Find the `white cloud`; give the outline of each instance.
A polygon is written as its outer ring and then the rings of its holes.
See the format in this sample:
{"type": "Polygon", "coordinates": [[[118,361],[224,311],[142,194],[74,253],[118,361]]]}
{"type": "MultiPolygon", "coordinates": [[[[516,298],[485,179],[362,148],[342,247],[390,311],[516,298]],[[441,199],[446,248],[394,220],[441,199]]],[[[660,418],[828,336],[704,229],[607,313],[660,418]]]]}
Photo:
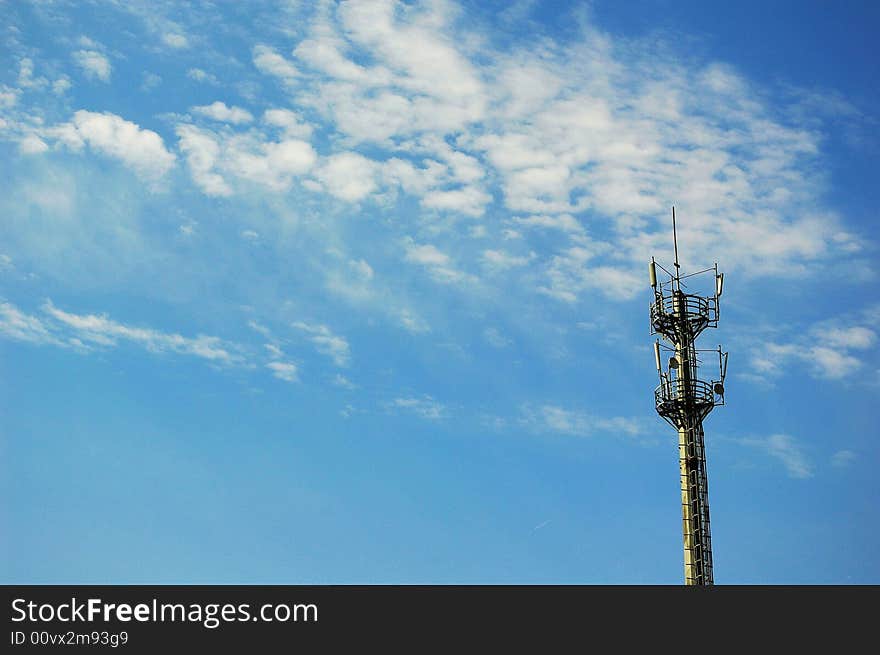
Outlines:
{"type": "MultiPolygon", "coordinates": [[[[852,247],[855,237],[835,241],[842,232],[835,215],[816,210],[816,182],[809,167],[819,145],[816,132],[783,122],[735,70],[719,65],[703,66],[645,44],[616,49],[614,39],[584,22],[581,37],[564,46],[549,39],[539,47],[496,50],[454,18],[461,9],[454,3],[405,4],[391,2],[349,3],[316,11],[288,59],[266,45],[254,49],[254,62],[265,72],[296,83],[295,113],[318,114],[335,145],[347,151],[327,153],[305,186],[354,202],[374,195],[384,202],[395,188],[417,197],[421,207],[457,216],[482,216],[496,197],[506,210],[518,212],[514,222],[531,229],[522,237],[529,241],[552,229],[560,236],[550,246],[543,281],[531,289],[571,304],[597,289],[613,300],[630,300],[640,287],[640,265],[667,235],[666,210],[674,199],[685,217],[680,234],[694,253],[712,252],[730,270],[756,275],[803,274],[806,263],[852,247]],[[592,254],[588,266],[570,248],[588,244],[586,234],[605,233],[608,247],[592,254]]],[[[283,119],[266,114],[267,123],[280,125],[283,119]]]]}
{"type": "Polygon", "coordinates": [[[569,409],[555,405],[547,404],[537,407],[528,404],[521,407],[520,423],[528,428],[537,432],[546,432],[585,437],[590,436],[598,432],[605,432],[633,437],[643,433],[644,429],[639,419],[623,417],[603,418],[593,416],[582,411],[569,409]]]}
{"type": "Polygon", "coordinates": [[[33,134],[29,134],[22,138],[19,144],[19,150],[24,154],[39,154],[45,152],[49,149],[47,144],[39,137],[33,134]]]}
{"type": "MultiPolygon", "coordinates": [[[[270,142],[263,145],[262,149],[265,154],[265,161],[268,168],[265,172],[267,180],[278,180],[281,187],[288,186],[286,180],[293,176],[300,175],[310,170],[316,160],[316,153],[310,144],[304,141],[296,139],[287,139],[279,142],[270,142]]],[[[262,166],[257,166],[256,174],[258,175],[264,172],[262,166]]]]}
{"type": "Polygon", "coordinates": [[[876,340],[877,334],[872,330],[863,326],[855,326],[841,327],[836,326],[823,330],[819,329],[822,339],[831,346],[840,348],[857,349],[866,349],[871,347],[876,340]]]}
{"type": "Polygon", "coordinates": [[[377,188],[376,179],[376,166],[374,162],[359,154],[352,152],[344,152],[329,157],[322,161],[315,171],[314,175],[328,192],[332,195],[347,201],[357,201],[363,199],[377,188]]]}
{"type": "Polygon", "coordinates": [[[483,251],[482,257],[484,265],[493,270],[502,271],[514,268],[525,266],[534,259],[535,254],[531,253],[527,256],[516,256],[501,250],[496,250],[488,249],[483,251]]]}
{"type": "Polygon", "coordinates": [[[82,315],[66,312],[56,307],[48,300],[43,306],[43,311],[61,324],[71,329],[81,339],[88,343],[100,346],[115,346],[120,341],[127,341],[141,346],[153,353],[172,352],[194,356],[220,364],[233,364],[241,359],[239,355],[233,352],[234,347],[213,336],[199,335],[193,338],[185,337],[175,333],[167,333],[148,328],[126,325],[112,320],[105,315],[82,315]]]}
{"type": "Polygon", "coordinates": [[[576,235],[584,233],[582,225],[576,218],[570,214],[563,213],[555,215],[532,215],[514,218],[514,222],[520,225],[532,228],[556,230],[576,235]]]}
{"type": "Polygon", "coordinates": [[[257,45],[253,50],[253,61],[258,70],[264,73],[275,76],[279,78],[286,83],[290,83],[299,77],[299,72],[293,64],[270,47],[262,45],[257,45]]]}
{"type": "Polygon", "coordinates": [[[250,328],[267,338],[271,338],[271,332],[269,328],[261,324],[254,320],[249,320],[247,324],[250,328]]]}
{"type": "Polygon", "coordinates": [[[314,325],[303,322],[294,322],[292,326],[307,333],[309,339],[313,344],[318,352],[331,358],[336,366],[341,367],[347,367],[350,361],[350,345],[346,339],[333,333],[326,325],[314,325]]]}
{"type": "MultiPolygon", "coordinates": [[[[165,332],[147,327],[130,325],[113,320],[105,314],[79,314],[58,309],[49,299],[42,306],[43,316],[29,315],[8,302],[0,301],[0,337],[28,343],[73,349],[83,353],[117,347],[124,343],[136,345],[151,353],[162,354],[172,353],[200,358],[216,365],[249,367],[249,349],[213,336],[201,335],[186,337],[174,332],[165,332]]],[[[307,326],[318,350],[333,357],[338,365],[344,365],[349,359],[348,344],[333,335],[323,326],[307,326]]],[[[282,350],[274,343],[265,343],[268,359],[264,365],[276,378],[289,382],[299,382],[298,368],[296,364],[286,359],[282,350]]],[[[248,326],[271,339],[270,330],[251,320],[248,326]]],[[[339,374],[333,383],[351,389],[357,387],[339,374]]]]}
{"type": "Polygon", "coordinates": [[[46,78],[41,76],[37,77],[34,76],[34,62],[29,58],[22,58],[19,63],[18,86],[23,89],[39,89],[46,86],[49,82],[46,78]]]}
{"type": "MultiPolygon", "coordinates": [[[[391,251],[406,234],[419,235],[405,246],[405,260],[423,267],[438,282],[470,280],[466,272],[529,267],[518,279],[529,286],[498,290],[497,297],[541,293],[572,305],[599,293],[616,302],[644,292],[644,261],[668,231],[665,209],[674,197],[681,208],[681,237],[691,257],[712,256],[751,275],[786,275],[853,246],[858,237],[842,230],[836,215],[821,208],[822,180],[812,176],[822,134],[786,119],[784,108],[772,107],[767,89],[755,89],[733,69],[678,58],[645,42],[619,47],[615,38],[583,24],[563,42],[544,36],[527,46],[498,47],[457,19],[455,3],[386,3],[353,3],[315,14],[295,27],[290,43],[253,48],[253,66],[289,85],[267,104],[235,87],[264,111],[256,124],[248,111],[219,102],[192,109],[231,125],[176,125],[180,149],[195,185],[214,197],[267,190],[292,194],[268,199],[267,204],[289,202],[303,232],[314,228],[313,214],[334,241],[352,238],[353,229],[339,227],[311,193],[303,202],[295,195],[297,183],[350,202],[375,201],[383,218],[403,208],[407,219],[374,223],[391,251]],[[457,217],[487,215],[482,225],[456,224],[457,217]],[[316,132],[321,155],[306,141],[316,132]]],[[[823,341],[809,344],[794,337],[771,342],[756,365],[772,372],[787,361],[808,362],[817,377],[843,378],[859,370],[876,340],[876,331],[865,325],[826,326],[823,341]]],[[[54,139],[74,148],[88,146],[143,170],[168,171],[175,161],[158,136],[158,157],[109,144],[122,138],[111,128],[87,136],[75,120],[59,127],[54,139]]],[[[382,284],[397,285],[393,293],[408,293],[409,280],[385,275],[371,282],[373,267],[344,256],[335,263],[338,275],[369,289],[376,303],[390,300],[382,284]]],[[[426,322],[392,302],[386,312],[410,331],[427,331],[426,322]]],[[[23,151],[37,152],[53,140],[40,132],[13,135],[23,151]]],[[[18,77],[38,86],[43,67],[22,61],[18,77]]],[[[186,32],[163,23],[152,40],[186,32]]],[[[82,40],[80,52],[101,54],[103,46],[82,40]]],[[[0,102],[11,104],[28,93],[9,90],[0,102]]],[[[217,80],[199,68],[187,74],[196,81],[217,80]]],[[[370,261],[383,273],[389,271],[378,252],[370,261]]],[[[507,283],[500,275],[489,282],[507,283]]]]}
{"type": "Polygon", "coordinates": [[[475,68],[457,49],[446,33],[451,20],[452,6],[439,3],[412,11],[406,21],[397,20],[398,7],[389,2],[349,3],[340,7],[341,22],[347,36],[358,46],[369,50],[386,67],[396,72],[395,84],[416,95],[415,109],[421,119],[429,106],[440,114],[433,119],[458,123],[463,119],[477,120],[484,115],[486,100],[483,85],[475,68]]]}
{"type": "Polygon", "coordinates": [[[5,85],[0,85],[0,108],[7,108],[15,106],[17,104],[20,91],[19,89],[9,87],[5,85]]]}
{"type": "MultiPolygon", "coordinates": [[[[324,26],[313,36],[300,42],[293,52],[297,59],[306,63],[311,67],[318,70],[332,78],[364,83],[369,81],[371,71],[345,57],[341,51],[344,47],[344,40],[334,35],[330,29],[324,26]]],[[[389,73],[385,72],[383,76],[387,79],[389,73]]]]}
{"type": "Polygon", "coordinates": [[[93,150],[117,159],[143,177],[154,181],[159,179],[173,167],[175,160],[175,155],[167,150],[162,139],[156,132],[141,128],[136,124],[111,113],[100,113],[78,110],[71,121],[46,130],[46,135],[54,137],[61,143],[74,150],[81,150],[85,144],[93,150]]]}
{"type": "MultiPolygon", "coordinates": [[[[696,259],[711,251],[730,270],[756,275],[803,274],[809,263],[851,249],[859,238],[842,231],[838,217],[820,207],[821,181],[812,174],[821,134],[790,120],[733,68],[680,57],[645,40],[618,48],[616,39],[583,21],[565,42],[546,37],[523,46],[499,47],[459,19],[466,9],[452,2],[404,3],[387,1],[321,6],[291,32],[296,39],[285,45],[258,44],[251,50],[254,67],[283,82],[289,106],[266,110],[259,129],[282,128],[284,139],[308,139],[320,123],[322,158],[313,151],[281,175],[265,151],[271,141],[255,127],[247,132],[197,133],[186,127],[180,142],[196,184],[208,194],[223,196],[237,191],[236,178],[286,192],[303,170],[313,173],[299,183],[353,203],[371,199],[384,205],[397,201],[398,191],[415,197],[450,238],[444,245],[462,269],[476,269],[484,252],[457,247],[456,217],[511,213],[504,236],[512,239],[516,226],[526,249],[541,252],[543,269],[525,292],[538,292],[571,304],[598,290],[613,300],[630,300],[641,286],[641,265],[667,233],[665,214],[673,199],[682,210],[681,236],[696,259]],[[575,248],[589,245],[586,235],[601,234],[607,245],[581,261],[575,248]]],[[[216,104],[206,110],[220,120],[250,122],[249,112],[216,104]]],[[[156,38],[185,35],[185,30],[167,20],[149,19],[156,38]]],[[[203,82],[215,78],[193,67],[187,75],[203,82]]],[[[82,51],[100,53],[101,46],[90,44],[82,51]]]]}
{"type": "Polygon", "coordinates": [[[584,245],[571,246],[561,254],[553,256],[544,273],[546,281],[538,290],[542,293],[567,303],[576,303],[585,291],[598,292],[613,300],[626,300],[635,297],[644,287],[643,276],[631,266],[624,268],[594,264],[600,249],[593,245],[584,245]]]}
{"type": "Polygon", "coordinates": [[[241,346],[226,342],[217,337],[204,335],[189,337],[139,326],[132,326],[112,320],[107,315],[77,314],[59,309],[49,300],[42,305],[43,316],[29,315],[7,302],[0,303],[0,335],[12,339],[36,344],[78,349],[82,353],[93,349],[116,347],[121,342],[128,342],[141,347],[152,353],[174,353],[192,356],[222,365],[240,365],[245,362],[241,346]]]}
{"type": "Polygon", "coordinates": [[[833,379],[839,379],[851,374],[861,367],[862,363],[859,359],[839,350],[822,346],[814,346],[803,353],[803,358],[807,360],[818,376],[833,379]]]}
{"type": "Polygon", "coordinates": [[[187,72],[187,77],[196,81],[215,85],[219,84],[219,80],[214,75],[199,68],[190,68],[187,72]]]}
{"type": "Polygon", "coordinates": [[[207,132],[191,125],[177,125],[176,132],[179,138],[179,145],[180,149],[186,157],[193,180],[206,194],[214,196],[231,196],[232,190],[222,175],[215,171],[215,167],[218,163],[221,151],[219,143],[207,132]]]}
{"type": "Polygon", "coordinates": [[[218,121],[235,124],[250,123],[253,119],[253,115],[245,109],[234,106],[230,107],[220,101],[216,101],[209,105],[191,107],[192,112],[212,119],[218,121]]]}
{"type": "Polygon", "coordinates": [[[70,80],[66,76],[62,76],[54,81],[52,85],[52,90],[54,94],[58,95],[62,95],[73,86],[70,80]]]}
{"type": "Polygon", "coordinates": [[[406,261],[424,266],[433,279],[444,284],[463,282],[475,282],[474,277],[455,268],[449,256],[430,244],[420,245],[414,242],[411,237],[406,237],[403,242],[406,261]]]}
{"type": "Polygon", "coordinates": [[[496,348],[505,348],[513,343],[512,341],[501,333],[497,328],[491,327],[487,327],[483,332],[484,338],[489,345],[496,348]]]}
{"type": "Polygon", "coordinates": [[[423,197],[421,203],[424,207],[459,213],[467,216],[476,217],[482,216],[485,212],[485,207],[491,200],[491,196],[476,187],[464,187],[456,190],[435,190],[427,192],[423,197]]]}
{"type": "Polygon", "coordinates": [[[365,260],[362,259],[358,260],[349,260],[349,267],[356,276],[362,280],[367,281],[371,280],[374,276],[374,272],[371,266],[365,260]]]}
{"type": "Polygon", "coordinates": [[[270,369],[276,378],[289,382],[298,382],[299,380],[297,367],[295,364],[288,362],[273,361],[266,364],[266,368],[270,369]]]}
{"type": "Polygon", "coordinates": [[[184,34],[172,32],[162,34],[162,40],[164,44],[174,49],[181,49],[189,46],[189,42],[187,38],[184,34]]]}
{"type": "Polygon", "coordinates": [[[406,245],[406,260],[428,266],[445,266],[449,264],[450,260],[448,256],[440,251],[434,246],[429,244],[425,245],[420,245],[416,244],[410,239],[406,245]]]}
{"type": "Polygon", "coordinates": [[[767,437],[757,438],[747,438],[739,439],[738,442],[744,445],[755,448],[767,455],[776,459],[783,465],[790,477],[802,479],[813,477],[813,467],[804,453],[799,443],[795,438],[785,434],[775,434],[767,437]]]}
{"type": "Polygon", "coordinates": [[[408,310],[402,310],[399,314],[399,319],[402,327],[412,334],[419,334],[426,333],[431,331],[431,327],[425,320],[408,310]]]}
{"type": "Polygon", "coordinates": [[[233,189],[229,180],[236,178],[264,186],[273,191],[280,192],[288,190],[293,183],[294,179],[310,170],[317,159],[316,153],[310,144],[298,139],[285,139],[281,141],[268,141],[260,134],[253,131],[241,134],[218,133],[191,125],[181,124],[175,128],[180,141],[180,148],[185,155],[194,181],[207,195],[224,196],[232,195],[233,189]]]}
{"type": "Polygon", "coordinates": [[[845,449],[834,453],[831,459],[832,466],[839,468],[845,468],[852,464],[857,458],[855,452],[845,449]]]}
{"type": "Polygon", "coordinates": [[[291,137],[308,138],[312,135],[314,128],[303,120],[297,112],[285,109],[271,109],[265,111],[263,117],[264,122],[270,125],[283,128],[286,135],[291,137]]]}
{"type": "Polygon", "coordinates": [[[417,244],[408,236],[404,241],[405,260],[424,266],[434,280],[441,283],[455,283],[465,281],[472,281],[473,277],[456,269],[453,265],[449,256],[439,250],[431,244],[421,245],[417,244]]]}
{"type": "Polygon", "coordinates": [[[149,92],[156,88],[161,84],[162,80],[161,76],[151,72],[145,71],[142,76],[141,90],[145,92],[149,92]]]}
{"type": "Polygon", "coordinates": [[[83,70],[87,77],[105,82],[109,82],[112,69],[111,63],[107,57],[101,53],[95,50],[78,50],[73,53],[73,57],[78,66],[83,70]]]}
{"type": "Polygon", "coordinates": [[[430,396],[426,395],[420,397],[402,397],[396,398],[386,406],[392,409],[403,410],[414,414],[424,419],[431,420],[439,420],[445,418],[448,414],[445,407],[430,396]]]}
{"type": "Polygon", "coordinates": [[[69,345],[61,341],[40,318],[23,312],[13,305],[7,302],[0,302],[0,334],[9,339],[37,344],[49,344],[59,346],[69,345]]]}
{"type": "Polygon", "coordinates": [[[873,352],[872,347],[878,338],[875,331],[864,324],[872,320],[866,312],[858,319],[838,319],[817,323],[788,341],[766,338],[752,347],[754,354],[750,362],[753,370],[759,377],[779,377],[788,365],[795,363],[805,364],[813,377],[834,380],[839,380],[851,376],[862,368],[866,360],[873,352]]]}
{"type": "Polygon", "coordinates": [[[344,376],[340,374],[336,374],[333,380],[333,385],[350,390],[356,389],[358,387],[344,376]]]}

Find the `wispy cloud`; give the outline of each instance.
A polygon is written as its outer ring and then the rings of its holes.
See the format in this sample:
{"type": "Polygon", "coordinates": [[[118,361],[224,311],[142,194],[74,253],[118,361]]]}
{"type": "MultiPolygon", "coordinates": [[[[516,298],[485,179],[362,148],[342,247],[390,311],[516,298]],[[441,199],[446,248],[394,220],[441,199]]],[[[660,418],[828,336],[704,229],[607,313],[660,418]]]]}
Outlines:
{"type": "Polygon", "coordinates": [[[840,450],[834,453],[831,458],[831,464],[836,468],[846,468],[856,461],[857,457],[856,453],[851,450],[845,449],[844,450],[840,450]]]}
{"type": "Polygon", "coordinates": [[[391,410],[399,410],[414,414],[424,419],[433,421],[442,419],[447,417],[448,413],[445,406],[430,396],[426,395],[419,397],[399,397],[386,404],[386,407],[391,410]]]}
{"type": "Polygon", "coordinates": [[[737,439],[738,443],[755,449],[760,453],[778,460],[783,466],[790,477],[800,479],[811,478],[814,474],[814,468],[808,459],[799,441],[790,435],[782,434],[775,434],[765,437],[753,437],[737,439]]]}
{"type": "Polygon", "coordinates": [[[270,369],[276,378],[289,382],[298,382],[299,380],[297,367],[294,363],[277,361],[273,361],[266,364],[266,368],[270,369]]]}
{"type": "Polygon", "coordinates": [[[512,344],[512,340],[505,336],[495,327],[487,327],[483,332],[483,336],[488,344],[495,348],[506,348],[512,344]]]}
{"type": "Polygon", "coordinates": [[[519,418],[519,423],[530,430],[541,433],[553,433],[584,437],[590,436],[599,432],[616,434],[631,437],[641,435],[644,431],[642,421],[636,418],[628,417],[617,417],[607,418],[597,417],[580,410],[566,408],[555,405],[547,404],[535,407],[529,403],[521,407],[521,414],[519,418]]]}
{"type": "Polygon", "coordinates": [[[412,312],[412,311],[404,309],[399,314],[399,321],[401,326],[409,332],[415,334],[426,333],[431,331],[430,325],[422,318],[412,312]]]}
{"type": "Polygon", "coordinates": [[[878,319],[866,311],[857,316],[843,317],[814,324],[787,341],[768,336],[752,346],[751,375],[771,380],[782,375],[786,366],[795,363],[805,365],[813,377],[832,380],[840,380],[852,375],[862,368],[866,359],[874,357],[873,347],[877,340],[878,319]]]}
{"type": "MultiPolygon", "coordinates": [[[[246,345],[207,335],[189,337],[148,327],[127,324],[112,319],[104,314],[80,314],[62,310],[49,300],[41,306],[42,315],[28,314],[8,302],[0,302],[0,337],[38,345],[48,345],[76,350],[82,353],[118,348],[125,344],[135,345],[153,354],[174,354],[195,357],[223,367],[239,367],[252,368],[255,362],[263,361],[263,365],[275,378],[288,382],[300,382],[299,367],[286,356],[268,328],[253,320],[248,323],[252,329],[273,342],[263,344],[263,355],[246,345]]],[[[348,362],[348,346],[343,340],[324,333],[321,326],[311,327],[313,337],[328,337],[315,339],[318,350],[331,356],[338,365],[348,362]]],[[[351,389],[357,386],[338,374],[333,384],[351,389]]]]}
{"type": "Polygon", "coordinates": [[[177,32],[168,32],[162,35],[162,42],[169,47],[173,49],[181,49],[189,47],[189,40],[184,34],[177,32]]]}
{"type": "Polygon", "coordinates": [[[218,85],[219,81],[216,76],[200,68],[194,67],[187,70],[187,77],[198,82],[202,82],[214,85],[218,85]]]}
{"type": "Polygon", "coordinates": [[[73,345],[58,338],[44,322],[39,317],[27,314],[8,302],[2,302],[0,306],[0,334],[9,339],[37,344],[48,344],[65,347],[73,345]]]}
{"type": "Polygon", "coordinates": [[[306,333],[318,352],[331,358],[336,366],[341,367],[348,366],[351,356],[349,343],[344,337],[334,334],[326,325],[312,324],[299,321],[292,324],[293,327],[306,333]]]}
{"type": "Polygon", "coordinates": [[[453,283],[474,280],[472,276],[457,269],[448,255],[442,252],[435,246],[431,244],[417,244],[412,238],[408,237],[404,240],[404,260],[423,266],[430,274],[433,279],[442,283],[453,283]]]}
{"type": "Polygon", "coordinates": [[[89,78],[97,79],[103,82],[109,82],[112,69],[112,66],[108,58],[103,54],[95,50],[78,50],[73,53],[74,60],[89,78]]]}
{"type": "Polygon", "coordinates": [[[228,364],[240,361],[242,357],[234,352],[234,347],[213,336],[200,335],[190,338],[174,333],[168,333],[149,328],[128,325],[117,322],[104,315],[87,314],[83,315],[67,312],[56,307],[48,300],[42,307],[43,311],[64,326],[71,329],[86,345],[105,346],[114,346],[121,341],[129,342],[143,347],[153,353],[172,352],[194,356],[222,364],[228,364]]]}
{"type": "Polygon", "coordinates": [[[336,374],[333,380],[334,385],[345,389],[352,390],[358,388],[358,386],[352,382],[346,377],[340,374],[336,374]]]}
{"type": "Polygon", "coordinates": [[[518,256],[502,250],[487,249],[483,251],[483,262],[486,267],[492,270],[499,271],[504,271],[509,269],[523,267],[530,263],[536,256],[534,252],[529,253],[529,255],[518,256]]]}
{"type": "Polygon", "coordinates": [[[256,45],[253,50],[253,63],[260,71],[278,78],[284,82],[289,84],[299,77],[299,72],[295,66],[288,60],[272,48],[264,45],[256,45]]]}

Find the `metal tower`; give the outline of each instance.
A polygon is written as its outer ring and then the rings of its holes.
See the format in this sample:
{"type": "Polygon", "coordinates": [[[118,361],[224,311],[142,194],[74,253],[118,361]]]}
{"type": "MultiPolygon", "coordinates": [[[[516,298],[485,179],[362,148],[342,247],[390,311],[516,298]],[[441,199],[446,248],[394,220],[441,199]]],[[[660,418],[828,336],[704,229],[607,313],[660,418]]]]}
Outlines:
{"type": "Polygon", "coordinates": [[[655,297],[650,309],[652,334],[658,334],[671,345],[666,345],[655,339],[654,350],[659,383],[654,394],[657,413],[678,431],[682,509],[685,585],[713,585],[713,570],[704,435],[702,422],[715,406],[724,404],[724,385],[728,353],[718,350],[700,350],[695,347],[695,339],[706,327],[717,327],[719,315],[719,301],[723,286],[723,274],[718,272],[717,262],[713,267],[687,275],[681,275],[678,257],[675,211],[673,206],[674,274],[668,271],[652,259],[649,268],[650,282],[655,297]],[[717,380],[705,381],[699,377],[700,354],[710,352],[718,354],[719,375],[717,380]],[[698,282],[714,270],[714,294],[708,295],[687,292],[688,287],[682,280],[704,275],[690,282],[698,282]],[[669,277],[658,283],[657,268],[669,277]],[[670,355],[664,371],[665,355],[670,355]]]}

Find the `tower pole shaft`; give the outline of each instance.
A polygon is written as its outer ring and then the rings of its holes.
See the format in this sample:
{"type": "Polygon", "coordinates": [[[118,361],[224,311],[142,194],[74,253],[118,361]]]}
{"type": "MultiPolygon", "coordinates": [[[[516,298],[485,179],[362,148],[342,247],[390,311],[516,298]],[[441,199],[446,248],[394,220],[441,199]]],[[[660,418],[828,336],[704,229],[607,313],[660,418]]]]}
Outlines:
{"type": "Polygon", "coordinates": [[[702,417],[698,412],[694,384],[697,364],[693,333],[687,320],[684,301],[682,295],[676,308],[680,317],[677,333],[676,353],[679,364],[678,372],[679,378],[678,390],[684,408],[679,420],[679,449],[685,581],[686,585],[713,585],[712,557],[703,426],[702,417]]]}
{"type": "Polygon", "coordinates": [[[684,555],[684,572],[686,585],[713,585],[713,573],[707,483],[705,472],[705,462],[702,423],[698,422],[694,427],[682,427],[679,431],[679,451],[682,509],[682,524],[684,555]]]}

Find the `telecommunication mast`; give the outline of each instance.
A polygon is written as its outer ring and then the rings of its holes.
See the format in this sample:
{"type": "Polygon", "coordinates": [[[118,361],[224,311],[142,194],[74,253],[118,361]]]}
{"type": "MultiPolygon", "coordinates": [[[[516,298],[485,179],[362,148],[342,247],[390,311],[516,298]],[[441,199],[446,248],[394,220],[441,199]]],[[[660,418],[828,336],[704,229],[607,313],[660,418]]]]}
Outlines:
{"type": "Polygon", "coordinates": [[[656,410],[678,432],[684,555],[685,585],[713,585],[713,566],[703,425],[703,421],[715,406],[724,405],[724,386],[728,354],[719,346],[717,350],[698,350],[694,342],[706,327],[718,327],[719,301],[723,287],[723,274],[718,272],[717,262],[713,267],[686,275],[681,275],[678,255],[675,211],[673,206],[674,273],[668,271],[652,258],[649,268],[650,283],[655,297],[650,308],[652,334],[657,334],[669,344],[655,340],[654,351],[659,384],[654,393],[656,410]],[[714,292],[711,296],[689,293],[683,280],[714,272],[714,292]],[[700,378],[701,357],[707,353],[718,353],[718,379],[707,381],[700,378]],[[668,276],[658,282],[658,268],[668,276]]]}

